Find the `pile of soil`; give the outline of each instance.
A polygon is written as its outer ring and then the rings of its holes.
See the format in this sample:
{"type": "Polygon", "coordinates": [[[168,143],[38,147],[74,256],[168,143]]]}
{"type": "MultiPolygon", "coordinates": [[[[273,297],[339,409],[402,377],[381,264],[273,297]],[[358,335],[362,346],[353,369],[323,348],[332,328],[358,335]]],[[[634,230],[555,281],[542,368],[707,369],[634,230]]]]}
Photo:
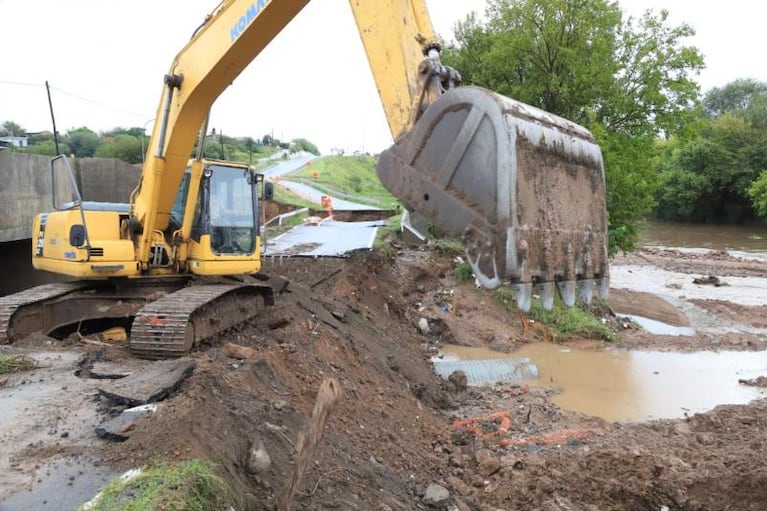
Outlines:
{"type": "MultiPolygon", "coordinates": [[[[430,359],[443,341],[510,351],[524,344],[550,338],[539,325],[532,326],[523,315],[506,311],[488,292],[454,280],[452,259],[430,251],[407,251],[390,260],[375,253],[361,253],[345,260],[295,259],[269,261],[266,270],[291,280],[275,306],[193,352],[195,373],[121,444],[93,440],[93,452],[115,468],[130,469],[156,461],[203,458],[219,464],[225,477],[240,497],[240,510],[276,509],[279,496],[292,473],[297,438],[309,421],[321,381],[330,376],[339,382],[343,398],[328,419],[325,432],[298,490],[293,509],[388,510],[439,509],[480,510],[513,509],[572,510],[763,509],[767,498],[767,400],[741,406],[721,406],[713,411],[681,419],[638,424],[613,423],[561,409],[549,400],[559,390],[506,384],[485,388],[466,388],[459,377],[447,382],[435,376],[430,359]],[[226,343],[234,343],[254,351],[244,360],[229,358],[226,343]],[[434,493],[435,484],[450,492],[446,499],[434,493]],[[430,328],[418,328],[423,317],[430,328]]],[[[107,357],[114,361],[129,355],[113,347],[107,357]]],[[[692,341],[663,339],[665,345],[692,341]]],[[[737,315],[737,311],[723,306],[724,313],[737,315]]]]}

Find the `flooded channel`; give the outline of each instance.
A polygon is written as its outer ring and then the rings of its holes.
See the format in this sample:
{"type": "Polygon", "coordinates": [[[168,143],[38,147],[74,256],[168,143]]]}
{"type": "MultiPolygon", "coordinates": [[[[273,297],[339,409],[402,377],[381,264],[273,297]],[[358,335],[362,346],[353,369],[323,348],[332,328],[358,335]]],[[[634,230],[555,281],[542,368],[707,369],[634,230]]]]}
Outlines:
{"type": "Polygon", "coordinates": [[[551,400],[561,408],[601,417],[610,421],[633,422],[655,419],[674,418],[709,410],[720,404],[744,404],[767,394],[763,390],[739,384],[738,379],[750,379],[767,374],[767,352],[709,352],[681,353],[610,350],[581,350],[548,343],[529,344],[514,353],[507,354],[479,348],[446,345],[441,349],[445,356],[468,360],[528,357],[538,367],[539,377],[527,383],[534,386],[558,386],[563,391],[551,400]]]}
{"type": "Polygon", "coordinates": [[[748,226],[732,225],[720,225],[653,221],[649,222],[646,229],[641,232],[637,246],[654,246],[692,248],[702,248],[716,250],[733,250],[751,253],[756,252],[767,252],[767,226],[757,224],[748,226]]]}

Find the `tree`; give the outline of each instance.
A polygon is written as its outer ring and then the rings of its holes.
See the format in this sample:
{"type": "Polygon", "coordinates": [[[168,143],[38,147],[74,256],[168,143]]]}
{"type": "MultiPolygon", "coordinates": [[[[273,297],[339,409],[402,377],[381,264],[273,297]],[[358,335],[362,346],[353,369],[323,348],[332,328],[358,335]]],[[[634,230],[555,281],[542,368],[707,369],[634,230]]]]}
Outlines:
{"type": "Polygon", "coordinates": [[[681,138],[675,142],[677,146],[660,166],[662,185],[657,193],[658,205],[657,214],[662,218],[715,222],[741,222],[753,220],[757,216],[767,217],[761,207],[767,200],[762,194],[764,190],[760,176],[767,166],[767,84],[748,80],[737,80],[720,88],[713,89],[705,94],[701,118],[695,125],[693,137],[681,138]]]}
{"type": "Polygon", "coordinates": [[[115,136],[110,140],[105,142],[98,146],[94,155],[98,157],[107,157],[119,159],[129,163],[142,163],[142,147],[140,138],[126,133],[122,133],[115,136]]]}
{"type": "Polygon", "coordinates": [[[69,130],[65,136],[64,141],[69,147],[72,153],[79,157],[90,157],[94,156],[96,150],[101,142],[98,135],[94,132],[86,127],[80,127],[80,128],[69,130]]]}
{"type": "Polygon", "coordinates": [[[756,213],[762,218],[767,219],[767,171],[762,171],[758,179],[753,182],[748,191],[749,197],[753,200],[752,205],[756,213]]]}
{"type": "Polygon", "coordinates": [[[316,145],[304,138],[297,138],[292,141],[297,151],[305,151],[313,154],[319,157],[320,152],[316,145]]]}
{"type": "Polygon", "coordinates": [[[21,137],[26,135],[26,131],[18,124],[12,121],[5,121],[2,125],[2,130],[0,130],[4,135],[21,137]]]}
{"type": "Polygon", "coordinates": [[[759,105],[764,107],[764,101],[767,96],[767,83],[759,82],[752,79],[738,79],[720,88],[716,87],[708,91],[705,95],[702,103],[706,114],[711,117],[716,117],[728,112],[737,111],[747,111],[750,107],[759,105]]]}
{"type": "Polygon", "coordinates": [[[607,198],[612,251],[632,248],[641,221],[651,211],[657,178],[651,162],[656,150],[655,137],[673,133],[689,122],[699,89],[690,76],[702,67],[703,60],[697,49],[684,45],[683,40],[695,32],[687,25],[672,27],[667,24],[668,13],[647,11],[640,19],[624,18],[617,3],[604,0],[488,0],[487,22],[481,22],[473,15],[458,25],[455,36],[457,43],[444,52],[444,61],[460,71],[466,82],[482,86],[582,124],[594,133],[603,151],[608,191],[607,198]]]}

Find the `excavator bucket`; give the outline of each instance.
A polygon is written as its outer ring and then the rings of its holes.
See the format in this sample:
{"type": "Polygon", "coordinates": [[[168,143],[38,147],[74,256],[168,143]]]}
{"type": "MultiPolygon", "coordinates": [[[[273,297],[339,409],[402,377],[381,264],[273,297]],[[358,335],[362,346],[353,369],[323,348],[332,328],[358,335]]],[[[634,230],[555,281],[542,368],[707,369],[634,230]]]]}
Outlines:
{"type": "Polygon", "coordinates": [[[479,283],[492,289],[506,282],[513,286],[518,307],[529,312],[535,291],[546,310],[553,306],[557,288],[566,306],[573,306],[579,290],[583,301],[590,303],[596,285],[599,296],[606,298],[609,282],[605,184],[601,152],[590,132],[581,126],[533,107],[477,87],[458,87],[447,92],[430,105],[413,127],[379,157],[378,174],[383,184],[411,210],[421,215],[447,235],[462,239],[468,260],[479,283]]]}

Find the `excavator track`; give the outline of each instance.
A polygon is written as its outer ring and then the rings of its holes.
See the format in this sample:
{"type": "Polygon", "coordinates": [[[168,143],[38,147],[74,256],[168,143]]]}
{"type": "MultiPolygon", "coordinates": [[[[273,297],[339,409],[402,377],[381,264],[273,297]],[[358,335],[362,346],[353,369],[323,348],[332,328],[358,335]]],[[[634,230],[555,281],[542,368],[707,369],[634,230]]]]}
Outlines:
{"type": "Polygon", "coordinates": [[[256,296],[262,296],[265,305],[274,305],[274,293],[270,286],[256,283],[238,284],[216,284],[196,285],[184,288],[163,297],[144,306],[136,315],[131,329],[130,348],[133,354],[142,358],[157,359],[171,358],[186,355],[199,343],[255,315],[256,311],[256,296]]]}
{"type": "Polygon", "coordinates": [[[37,286],[24,291],[0,297],[0,345],[12,342],[16,339],[37,330],[42,323],[40,317],[45,314],[44,307],[45,302],[87,288],[90,284],[86,282],[69,282],[65,283],[54,283],[37,286]],[[25,324],[29,324],[31,329],[25,328],[25,324]]]}

